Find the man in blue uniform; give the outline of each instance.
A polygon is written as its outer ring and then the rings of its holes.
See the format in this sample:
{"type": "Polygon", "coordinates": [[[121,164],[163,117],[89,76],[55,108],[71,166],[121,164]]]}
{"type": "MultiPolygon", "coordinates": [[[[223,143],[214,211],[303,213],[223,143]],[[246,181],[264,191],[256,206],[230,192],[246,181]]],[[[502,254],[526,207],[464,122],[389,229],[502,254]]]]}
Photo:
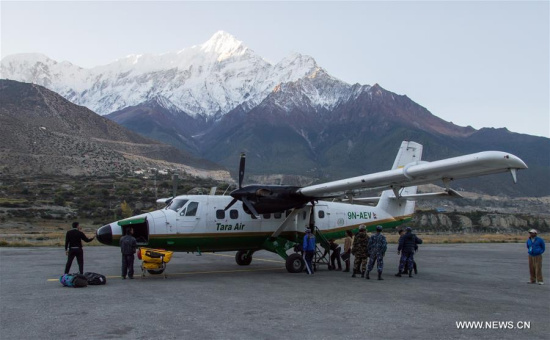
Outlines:
{"type": "Polygon", "coordinates": [[[387,249],[387,242],[385,236],[381,234],[382,226],[378,225],[376,228],[376,234],[370,237],[368,245],[368,251],[370,258],[368,266],[366,275],[366,279],[370,279],[369,273],[373,268],[375,260],[377,262],[378,280],[383,280],[381,276],[383,271],[383,258],[387,249]]]}
{"type": "Polygon", "coordinates": [[[418,244],[422,244],[422,240],[412,233],[411,227],[406,227],[406,233],[399,239],[398,252],[401,256],[398,274],[395,275],[401,278],[401,274],[408,270],[409,277],[412,277],[412,273],[414,265],[414,253],[418,248],[418,244]],[[408,268],[405,271],[405,265],[408,268]]]}

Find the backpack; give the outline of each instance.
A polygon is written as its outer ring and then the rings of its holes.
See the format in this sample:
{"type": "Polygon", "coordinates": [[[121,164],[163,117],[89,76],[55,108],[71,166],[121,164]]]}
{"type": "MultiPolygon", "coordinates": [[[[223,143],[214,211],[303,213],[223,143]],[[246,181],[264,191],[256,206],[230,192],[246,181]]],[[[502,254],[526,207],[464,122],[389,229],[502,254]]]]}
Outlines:
{"type": "Polygon", "coordinates": [[[88,283],[86,276],[85,276],[81,274],[72,274],[74,277],[72,282],[72,286],[76,288],[85,287],[87,287],[88,283]]]}
{"type": "Polygon", "coordinates": [[[68,287],[73,287],[73,284],[74,276],[70,274],[65,274],[60,277],[60,282],[63,286],[68,287]]]}
{"type": "Polygon", "coordinates": [[[106,284],[106,277],[103,275],[96,273],[91,272],[87,272],[83,274],[86,278],[89,285],[102,285],[106,284]]]}

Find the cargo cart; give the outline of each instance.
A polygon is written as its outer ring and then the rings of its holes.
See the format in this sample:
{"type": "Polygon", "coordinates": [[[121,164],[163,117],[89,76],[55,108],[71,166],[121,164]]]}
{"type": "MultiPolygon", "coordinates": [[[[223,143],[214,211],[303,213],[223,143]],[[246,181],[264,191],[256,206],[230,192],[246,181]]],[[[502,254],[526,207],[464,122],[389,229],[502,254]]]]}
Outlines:
{"type": "Polygon", "coordinates": [[[142,277],[144,277],[146,271],[153,275],[159,275],[164,273],[164,278],[168,277],[165,272],[166,265],[171,259],[173,252],[161,249],[144,248],[140,247],[138,253],[138,258],[142,260],[141,267],[142,273],[142,277]]]}

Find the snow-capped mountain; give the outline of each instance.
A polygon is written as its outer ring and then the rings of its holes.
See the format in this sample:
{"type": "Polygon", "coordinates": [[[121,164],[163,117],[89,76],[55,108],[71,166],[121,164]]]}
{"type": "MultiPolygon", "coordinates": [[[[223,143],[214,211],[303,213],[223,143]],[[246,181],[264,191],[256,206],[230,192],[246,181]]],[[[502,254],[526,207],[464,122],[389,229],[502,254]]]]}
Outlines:
{"type": "Polygon", "coordinates": [[[349,97],[351,86],[330,76],[318,66],[313,58],[299,54],[293,54],[273,65],[265,60],[230,34],[219,31],[203,44],[175,52],[160,54],[131,55],[109,64],[88,69],[79,67],[66,61],[58,62],[40,54],[21,54],[4,57],[1,63],[0,74],[2,78],[38,84],[58,93],[74,103],[85,106],[103,115],[155,99],[161,98],[163,105],[188,114],[193,117],[202,116],[210,120],[216,120],[238,106],[248,110],[256,106],[273,91],[281,89],[280,85],[306,78],[315,79],[321,76],[330,83],[321,92],[311,86],[305,94],[313,107],[332,108],[345,97],[349,97]]]}

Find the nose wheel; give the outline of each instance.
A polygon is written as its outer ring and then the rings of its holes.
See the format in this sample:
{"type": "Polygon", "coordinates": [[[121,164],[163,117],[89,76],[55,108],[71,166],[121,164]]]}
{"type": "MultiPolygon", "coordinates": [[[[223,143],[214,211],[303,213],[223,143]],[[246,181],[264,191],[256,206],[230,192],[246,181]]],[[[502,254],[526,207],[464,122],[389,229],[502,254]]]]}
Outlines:
{"type": "Polygon", "coordinates": [[[235,258],[237,264],[242,266],[246,265],[250,265],[250,264],[252,260],[252,256],[253,252],[251,251],[244,250],[240,250],[238,251],[237,252],[235,258]]]}

